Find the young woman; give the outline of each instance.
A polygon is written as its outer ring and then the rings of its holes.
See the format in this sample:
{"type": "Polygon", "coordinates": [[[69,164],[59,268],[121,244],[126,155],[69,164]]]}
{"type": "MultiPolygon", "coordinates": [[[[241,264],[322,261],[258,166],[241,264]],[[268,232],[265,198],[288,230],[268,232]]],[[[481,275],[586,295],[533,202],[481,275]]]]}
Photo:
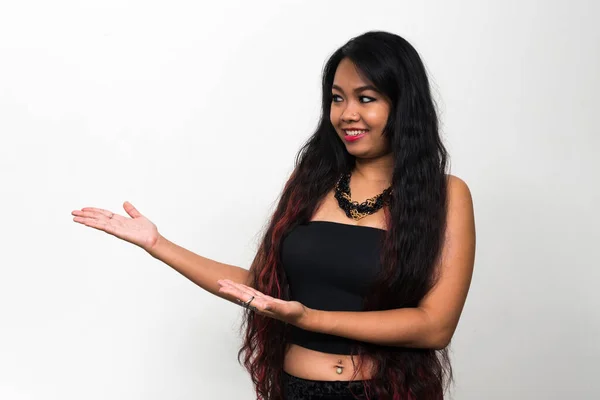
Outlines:
{"type": "Polygon", "coordinates": [[[353,38],[332,55],[324,67],[322,117],[317,129],[298,154],[294,170],[285,187],[254,260],[249,270],[207,259],[178,246],[160,235],[155,225],[126,201],[123,206],[129,217],[92,207],[73,211],[74,221],[103,231],[141,247],[207,291],[247,308],[244,317],[245,337],[239,356],[251,375],[259,399],[271,400],[328,399],[440,399],[453,377],[447,347],[459,321],[471,281],[475,251],[475,231],[472,200],[468,186],[460,178],[447,174],[447,153],[438,131],[438,121],[425,69],[417,51],[404,39],[388,32],[374,31],[353,38]]]}

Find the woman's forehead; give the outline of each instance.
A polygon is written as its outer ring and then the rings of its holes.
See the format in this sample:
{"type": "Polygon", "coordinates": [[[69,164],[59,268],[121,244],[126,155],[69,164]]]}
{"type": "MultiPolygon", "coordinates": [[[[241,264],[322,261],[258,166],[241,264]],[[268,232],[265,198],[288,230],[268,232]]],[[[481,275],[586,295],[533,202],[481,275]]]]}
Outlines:
{"type": "Polygon", "coordinates": [[[356,93],[368,90],[379,91],[372,82],[365,78],[362,74],[351,61],[345,61],[345,58],[339,65],[335,74],[332,89],[336,89],[340,91],[349,93],[354,92],[356,93]]]}

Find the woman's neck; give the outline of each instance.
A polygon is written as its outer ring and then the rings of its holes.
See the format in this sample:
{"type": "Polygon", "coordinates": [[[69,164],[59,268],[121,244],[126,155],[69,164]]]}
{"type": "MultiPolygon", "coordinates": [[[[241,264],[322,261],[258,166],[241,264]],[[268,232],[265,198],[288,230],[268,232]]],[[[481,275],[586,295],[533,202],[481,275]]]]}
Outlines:
{"type": "Polygon", "coordinates": [[[355,166],[353,171],[353,175],[361,180],[374,183],[382,183],[387,186],[391,185],[393,172],[393,159],[391,154],[373,159],[362,159],[356,158],[355,166]]]}

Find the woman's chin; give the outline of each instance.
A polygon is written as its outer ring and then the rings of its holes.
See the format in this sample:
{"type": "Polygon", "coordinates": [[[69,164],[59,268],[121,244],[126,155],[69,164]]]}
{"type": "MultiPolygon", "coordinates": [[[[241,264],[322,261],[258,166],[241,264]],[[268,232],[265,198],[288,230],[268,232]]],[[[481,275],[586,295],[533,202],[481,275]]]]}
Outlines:
{"type": "Polygon", "coordinates": [[[346,148],[349,154],[357,158],[369,158],[369,154],[370,154],[369,148],[362,148],[351,146],[346,146],[346,148]]]}

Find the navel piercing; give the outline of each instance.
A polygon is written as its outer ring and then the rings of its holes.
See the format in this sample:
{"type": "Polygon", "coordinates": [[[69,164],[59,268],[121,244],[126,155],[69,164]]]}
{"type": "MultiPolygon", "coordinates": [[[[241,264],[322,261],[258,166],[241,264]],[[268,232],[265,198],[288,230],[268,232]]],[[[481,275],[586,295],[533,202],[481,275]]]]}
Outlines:
{"type": "Polygon", "coordinates": [[[338,364],[339,364],[336,369],[336,373],[338,374],[342,374],[343,372],[343,366],[341,366],[342,362],[341,358],[339,361],[338,359],[338,364]]]}

